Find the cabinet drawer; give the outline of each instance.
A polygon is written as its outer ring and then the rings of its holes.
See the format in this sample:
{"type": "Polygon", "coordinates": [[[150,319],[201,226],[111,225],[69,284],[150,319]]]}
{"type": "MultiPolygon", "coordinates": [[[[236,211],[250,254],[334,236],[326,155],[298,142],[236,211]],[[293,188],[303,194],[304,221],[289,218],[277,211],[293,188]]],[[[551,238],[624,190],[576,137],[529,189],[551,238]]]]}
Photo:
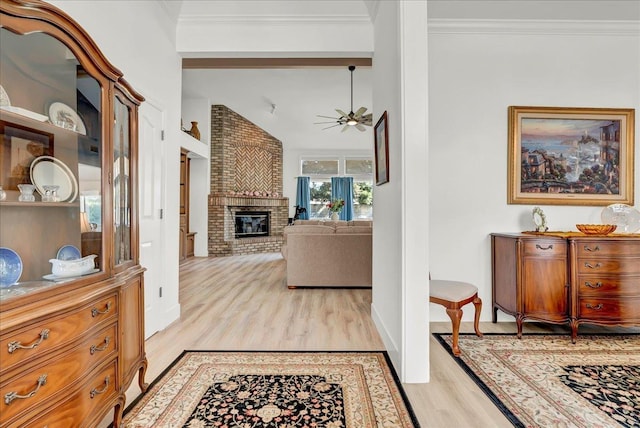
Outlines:
{"type": "Polygon", "coordinates": [[[63,354],[47,364],[33,367],[21,372],[9,379],[4,375],[0,375],[0,421],[4,423],[24,410],[44,402],[60,392],[64,393],[66,389],[80,378],[83,374],[109,357],[114,355],[117,345],[117,329],[115,323],[110,326],[91,335],[68,353],[63,354]],[[38,391],[28,398],[21,398],[17,396],[27,396],[34,390],[38,391]],[[7,404],[7,396],[18,395],[7,404]]]}
{"type": "Polygon", "coordinates": [[[96,425],[99,421],[91,421],[98,415],[101,407],[110,407],[115,405],[117,395],[116,372],[117,363],[114,361],[94,374],[89,375],[87,382],[82,385],[79,390],[69,396],[67,400],[60,405],[56,406],[43,416],[36,419],[32,418],[20,425],[25,427],[52,428],[87,427],[96,425]]]}
{"type": "Polygon", "coordinates": [[[632,258],[614,258],[593,257],[589,258],[582,258],[577,261],[577,270],[578,274],[607,274],[605,273],[636,275],[640,274],[640,259],[632,258]]]}
{"type": "Polygon", "coordinates": [[[534,256],[549,257],[566,256],[567,250],[567,246],[566,241],[543,239],[536,239],[534,240],[525,240],[523,247],[525,256],[534,256]]]}
{"type": "Polygon", "coordinates": [[[640,276],[617,276],[611,277],[604,275],[582,275],[577,278],[578,291],[578,295],[583,296],[614,297],[621,296],[640,296],[640,276]]]}
{"type": "Polygon", "coordinates": [[[0,338],[0,360],[2,364],[0,370],[0,375],[19,365],[23,365],[37,357],[77,339],[82,333],[104,321],[115,319],[118,309],[117,293],[100,299],[92,303],[67,314],[62,315],[40,322],[20,331],[5,335],[0,338]]]}
{"type": "Polygon", "coordinates": [[[578,257],[609,256],[636,257],[640,257],[640,239],[627,241],[609,241],[602,239],[604,240],[579,240],[576,244],[577,253],[578,257]]]}
{"type": "Polygon", "coordinates": [[[581,321],[606,321],[615,322],[636,323],[640,321],[640,298],[631,298],[622,300],[616,299],[611,299],[588,297],[590,298],[580,298],[578,304],[578,316],[581,321]]]}

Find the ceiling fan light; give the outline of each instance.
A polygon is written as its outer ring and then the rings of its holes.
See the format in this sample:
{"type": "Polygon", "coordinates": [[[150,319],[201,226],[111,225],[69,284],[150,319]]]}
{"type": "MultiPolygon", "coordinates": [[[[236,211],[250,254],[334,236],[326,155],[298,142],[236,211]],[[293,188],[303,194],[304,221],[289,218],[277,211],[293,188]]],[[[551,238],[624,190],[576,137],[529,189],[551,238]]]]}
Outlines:
{"type": "Polygon", "coordinates": [[[355,126],[358,122],[358,121],[354,119],[350,119],[345,123],[350,126],[355,126]]]}

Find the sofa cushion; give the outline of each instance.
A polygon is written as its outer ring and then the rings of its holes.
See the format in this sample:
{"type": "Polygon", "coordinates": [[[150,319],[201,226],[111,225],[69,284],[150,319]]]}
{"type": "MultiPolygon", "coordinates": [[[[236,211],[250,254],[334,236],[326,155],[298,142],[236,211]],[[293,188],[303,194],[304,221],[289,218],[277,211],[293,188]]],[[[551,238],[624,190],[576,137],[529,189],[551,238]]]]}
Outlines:
{"type": "Polygon", "coordinates": [[[339,226],[335,228],[335,233],[338,234],[354,233],[355,234],[371,234],[372,232],[372,228],[367,226],[339,226]]]}
{"type": "Polygon", "coordinates": [[[294,221],[294,225],[298,226],[299,225],[315,225],[323,223],[319,220],[315,220],[299,219],[294,221]]]}
{"type": "Polygon", "coordinates": [[[331,234],[335,233],[335,227],[328,225],[321,225],[306,224],[300,225],[288,226],[284,228],[284,233],[287,234],[331,234]]]}
{"type": "Polygon", "coordinates": [[[355,219],[357,220],[352,220],[348,222],[348,225],[357,226],[363,226],[372,227],[372,220],[355,219]]]}

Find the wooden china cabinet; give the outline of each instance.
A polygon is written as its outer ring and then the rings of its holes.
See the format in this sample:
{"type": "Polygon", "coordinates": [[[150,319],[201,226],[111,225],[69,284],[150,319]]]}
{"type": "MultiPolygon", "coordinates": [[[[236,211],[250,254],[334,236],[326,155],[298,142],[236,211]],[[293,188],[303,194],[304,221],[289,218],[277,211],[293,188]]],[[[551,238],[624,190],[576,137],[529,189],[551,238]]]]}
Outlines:
{"type": "Polygon", "coordinates": [[[122,73],[109,63],[86,32],[64,12],[40,0],[0,0],[0,182],[7,197],[0,201],[0,387],[0,427],[94,427],[112,410],[116,427],[120,425],[125,402],[125,392],[137,374],[140,388],[145,391],[144,307],[143,268],[139,265],[137,195],[137,110],[143,99],[122,77],[122,73]],[[53,274],[50,259],[83,258],[95,253],[95,269],[70,278],[53,274]],[[25,201],[18,189],[18,184],[34,184],[35,202],[25,201]],[[55,197],[47,193],[50,185],[58,185],[55,197]]]}
{"type": "Polygon", "coordinates": [[[640,234],[618,234],[603,236],[586,235],[575,232],[547,232],[538,233],[491,234],[492,250],[492,321],[496,322],[498,309],[516,317],[518,338],[522,336],[522,322],[527,319],[559,324],[569,323],[573,342],[577,337],[579,323],[633,326],[640,325],[640,234]]]}

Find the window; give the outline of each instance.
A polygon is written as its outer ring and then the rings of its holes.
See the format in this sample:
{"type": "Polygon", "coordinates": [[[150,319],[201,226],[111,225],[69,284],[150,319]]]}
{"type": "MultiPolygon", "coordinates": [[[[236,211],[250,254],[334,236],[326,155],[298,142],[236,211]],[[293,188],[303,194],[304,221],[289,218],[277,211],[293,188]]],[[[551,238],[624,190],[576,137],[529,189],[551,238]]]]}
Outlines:
{"type": "Polygon", "coordinates": [[[310,190],[311,202],[309,218],[327,218],[330,214],[326,205],[332,199],[331,190],[331,177],[342,176],[352,176],[354,183],[354,196],[353,200],[354,208],[353,219],[371,219],[373,200],[372,196],[373,178],[373,160],[369,157],[363,156],[317,157],[302,157],[300,165],[301,175],[310,176],[310,190]]]}

